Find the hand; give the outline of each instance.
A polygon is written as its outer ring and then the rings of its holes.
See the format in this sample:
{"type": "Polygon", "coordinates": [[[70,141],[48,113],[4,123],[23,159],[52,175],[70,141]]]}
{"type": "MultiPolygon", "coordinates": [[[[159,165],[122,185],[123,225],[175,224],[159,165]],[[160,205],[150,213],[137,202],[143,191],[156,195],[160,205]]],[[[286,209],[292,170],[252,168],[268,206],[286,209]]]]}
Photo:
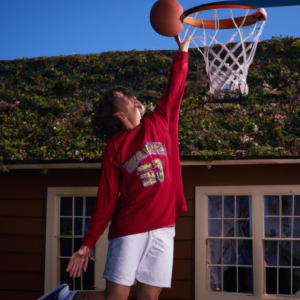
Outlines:
{"type": "Polygon", "coordinates": [[[175,39],[178,44],[181,51],[184,52],[188,52],[189,46],[189,44],[192,39],[192,37],[195,32],[197,28],[197,26],[192,33],[184,40],[186,41],[181,42],[179,35],[175,36],[175,39]]]}
{"type": "Polygon", "coordinates": [[[84,266],[83,268],[86,273],[89,257],[91,257],[91,250],[86,246],[81,246],[79,250],[73,254],[71,258],[70,257],[70,261],[66,270],[68,272],[70,272],[70,277],[80,277],[82,265],[84,264],[84,266]]]}

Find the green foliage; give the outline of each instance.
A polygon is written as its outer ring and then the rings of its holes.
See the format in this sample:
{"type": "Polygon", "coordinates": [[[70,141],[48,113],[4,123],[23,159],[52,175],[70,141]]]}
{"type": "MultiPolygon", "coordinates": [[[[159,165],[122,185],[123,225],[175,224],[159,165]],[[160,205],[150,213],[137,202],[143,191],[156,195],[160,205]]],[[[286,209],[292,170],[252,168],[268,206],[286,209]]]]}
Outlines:
{"type": "MultiPolygon", "coordinates": [[[[0,161],[20,160],[27,161],[50,160],[101,161],[106,144],[93,135],[91,124],[95,104],[109,87],[121,85],[130,88],[139,100],[147,102],[147,112],[155,106],[167,82],[167,78],[175,51],[151,51],[109,52],[99,54],[28,58],[0,61],[0,161]]],[[[260,42],[253,63],[250,67],[248,78],[250,93],[246,98],[239,95],[218,95],[214,97],[208,94],[208,84],[202,79],[207,77],[205,71],[205,65],[200,53],[191,48],[189,55],[189,71],[179,119],[180,155],[191,156],[204,160],[218,159],[292,157],[300,155],[300,40],[289,37],[281,39],[274,37],[268,41],[260,42]]]]}

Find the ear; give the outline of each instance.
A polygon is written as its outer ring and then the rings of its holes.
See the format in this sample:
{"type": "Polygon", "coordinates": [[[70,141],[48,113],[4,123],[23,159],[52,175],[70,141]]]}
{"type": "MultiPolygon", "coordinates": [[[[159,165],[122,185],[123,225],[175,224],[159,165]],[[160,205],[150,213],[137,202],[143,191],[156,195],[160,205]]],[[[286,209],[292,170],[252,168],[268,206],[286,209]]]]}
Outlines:
{"type": "Polygon", "coordinates": [[[126,117],[124,113],[122,112],[117,112],[112,115],[118,118],[122,121],[125,119],[126,119],[126,117]]]}

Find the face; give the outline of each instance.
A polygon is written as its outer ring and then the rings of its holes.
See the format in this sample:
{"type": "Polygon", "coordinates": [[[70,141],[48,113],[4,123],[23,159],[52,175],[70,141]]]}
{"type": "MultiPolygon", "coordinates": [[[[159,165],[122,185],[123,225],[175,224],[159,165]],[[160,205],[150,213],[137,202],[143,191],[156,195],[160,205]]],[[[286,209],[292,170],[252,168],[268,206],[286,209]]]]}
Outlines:
{"type": "Polygon", "coordinates": [[[121,120],[124,126],[127,130],[132,130],[132,129],[140,124],[140,121],[145,110],[145,105],[142,104],[139,100],[135,98],[131,100],[129,99],[125,96],[119,98],[117,105],[118,109],[118,112],[114,115],[117,116],[121,120]]]}

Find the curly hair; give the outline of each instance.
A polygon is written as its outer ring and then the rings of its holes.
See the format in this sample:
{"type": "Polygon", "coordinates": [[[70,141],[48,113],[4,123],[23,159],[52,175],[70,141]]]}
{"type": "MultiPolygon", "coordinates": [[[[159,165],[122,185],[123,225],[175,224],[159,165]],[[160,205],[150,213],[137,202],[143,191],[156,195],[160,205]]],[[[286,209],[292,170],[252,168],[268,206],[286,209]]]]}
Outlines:
{"type": "Polygon", "coordinates": [[[107,142],[109,139],[122,130],[122,122],[117,118],[112,115],[117,112],[117,100],[124,98],[124,96],[131,100],[135,97],[131,91],[127,88],[121,86],[117,86],[109,89],[105,93],[102,98],[100,98],[98,103],[95,109],[95,114],[92,121],[93,131],[96,136],[107,142]]]}

